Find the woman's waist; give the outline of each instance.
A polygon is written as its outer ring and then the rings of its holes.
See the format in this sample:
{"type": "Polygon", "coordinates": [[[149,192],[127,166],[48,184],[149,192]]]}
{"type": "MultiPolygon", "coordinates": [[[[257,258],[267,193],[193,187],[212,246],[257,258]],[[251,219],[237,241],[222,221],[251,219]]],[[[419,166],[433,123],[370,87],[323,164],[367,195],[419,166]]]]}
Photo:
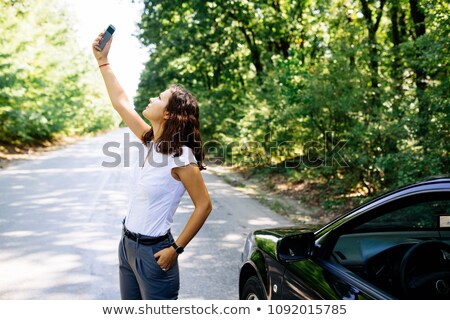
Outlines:
{"type": "Polygon", "coordinates": [[[154,245],[159,243],[165,240],[173,241],[173,238],[169,229],[161,235],[156,236],[152,236],[143,234],[129,230],[126,226],[126,222],[125,224],[126,219],[124,218],[122,225],[122,227],[123,235],[133,241],[146,245],[154,245]]]}
{"type": "Polygon", "coordinates": [[[173,220],[173,216],[176,210],[176,208],[173,210],[158,208],[151,208],[144,206],[143,207],[137,206],[130,206],[127,217],[126,215],[125,225],[128,230],[146,236],[153,237],[157,237],[166,234],[170,228],[172,224],[173,220]]]}

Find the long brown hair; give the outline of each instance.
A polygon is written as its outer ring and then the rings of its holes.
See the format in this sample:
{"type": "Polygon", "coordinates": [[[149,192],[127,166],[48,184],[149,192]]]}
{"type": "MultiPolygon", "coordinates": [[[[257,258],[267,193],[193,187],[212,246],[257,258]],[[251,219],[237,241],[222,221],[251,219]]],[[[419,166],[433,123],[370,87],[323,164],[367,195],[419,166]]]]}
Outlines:
{"type": "MultiPolygon", "coordinates": [[[[155,143],[158,152],[165,154],[173,154],[176,158],[183,153],[181,147],[184,145],[191,148],[197,161],[198,166],[200,170],[206,169],[203,163],[204,155],[202,145],[202,141],[200,132],[199,111],[198,105],[194,96],[186,89],[179,85],[170,85],[171,94],[165,111],[169,112],[169,118],[165,121],[162,134],[155,143]]],[[[152,128],[142,136],[142,142],[147,145],[151,142],[154,136],[152,128]]]]}

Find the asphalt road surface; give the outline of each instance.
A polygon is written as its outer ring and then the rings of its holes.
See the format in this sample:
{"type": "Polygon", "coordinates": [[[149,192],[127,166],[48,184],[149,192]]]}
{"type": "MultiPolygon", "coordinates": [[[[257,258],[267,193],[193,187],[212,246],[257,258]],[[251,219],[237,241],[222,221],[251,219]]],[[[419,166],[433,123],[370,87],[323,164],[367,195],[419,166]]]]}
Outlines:
{"type": "MultiPolygon", "coordinates": [[[[126,213],[129,181],[129,169],[126,165],[127,157],[126,149],[129,132],[124,128],[105,135],[83,140],[68,147],[47,153],[30,160],[18,162],[0,171],[0,299],[119,299],[117,248],[121,232],[121,221],[126,213]],[[106,168],[102,163],[111,163],[120,156],[120,165],[106,168]]],[[[214,209],[204,226],[179,258],[181,278],[180,299],[238,299],[238,270],[240,262],[240,255],[246,235],[252,230],[263,227],[287,225],[287,221],[207,171],[202,172],[212,199],[214,209]]],[[[172,231],[175,238],[184,226],[193,209],[192,202],[186,193],[175,216],[172,231]]]]}

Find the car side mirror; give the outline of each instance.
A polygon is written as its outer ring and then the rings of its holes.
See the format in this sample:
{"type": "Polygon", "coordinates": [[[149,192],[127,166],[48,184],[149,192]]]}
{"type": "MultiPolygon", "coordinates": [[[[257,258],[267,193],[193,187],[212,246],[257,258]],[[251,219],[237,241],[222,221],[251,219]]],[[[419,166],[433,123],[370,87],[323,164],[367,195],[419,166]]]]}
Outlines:
{"type": "Polygon", "coordinates": [[[310,258],[312,256],[315,244],[314,232],[304,232],[306,233],[295,234],[284,237],[278,241],[277,246],[277,257],[278,261],[285,262],[290,262],[302,260],[310,258]]]}

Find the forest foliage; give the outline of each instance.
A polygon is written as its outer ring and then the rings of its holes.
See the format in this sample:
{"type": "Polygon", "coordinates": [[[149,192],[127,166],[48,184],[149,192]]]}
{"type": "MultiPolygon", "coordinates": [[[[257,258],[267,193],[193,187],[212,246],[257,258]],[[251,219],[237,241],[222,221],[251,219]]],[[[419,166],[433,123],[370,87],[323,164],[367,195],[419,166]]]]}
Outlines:
{"type": "Polygon", "coordinates": [[[141,110],[147,103],[148,97],[156,95],[173,83],[183,84],[197,96],[201,109],[201,124],[210,166],[228,164],[253,172],[282,174],[290,183],[309,181],[334,193],[334,200],[350,193],[367,196],[430,176],[448,174],[450,166],[449,149],[450,34],[449,3],[442,0],[225,0],[214,1],[192,0],[143,0],[144,8],[140,25],[140,40],[152,50],[142,75],[135,104],[141,110]]]}
{"type": "Polygon", "coordinates": [[[74,37],[71,16],[58,2],[51,0],[21,1],[0,0],[0,124],[0,145],[17,146],[21,149],[67,135],[81,135],[112,127],[118,123],[112,115],[111,107],[107,104],[107,97],[97,71],[92,64],[92,59],[88,52],[82,51],[74,37]]]}
{"type": "MultiPolygon", "coordinates": [[[[278,174],[294,185],[306,182],[324,190],[324,199],[335,205],[350,194],[368,196],[431,176],[449,174],[450,80],[450,4],[443,0],[215,0],[135,0],[143,3],[139,40],[150,49],[149,59],[142,73],[135,103],[138,112],[145,107],[150,96],[156,96],[174,82],[183,85],[197,96],[201,110],[201,123],[208,166],[232,165],[252,173],[278,174]]],[[[0,0],[0,145],[25,146],[52,140],[61,135],[82,134],[113,127],[115,120],[96,69],[92,68],[89,53],[82,52],[75,41],[70,41],[71,20],[66,10],[54,0],[0,0]]]]}

